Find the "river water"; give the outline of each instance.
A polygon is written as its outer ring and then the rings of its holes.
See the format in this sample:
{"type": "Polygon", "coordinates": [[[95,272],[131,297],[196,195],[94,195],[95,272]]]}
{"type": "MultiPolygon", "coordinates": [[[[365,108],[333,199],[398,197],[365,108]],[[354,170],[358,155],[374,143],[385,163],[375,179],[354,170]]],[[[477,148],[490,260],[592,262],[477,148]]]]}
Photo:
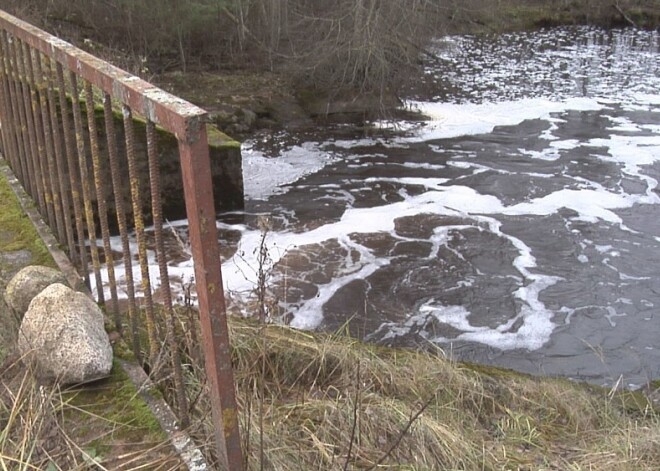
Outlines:
{"type": "MultiPolygon", "coordinates": [[[[408,92],[406,107],[424,116],[378,122],[364,128],[346,125],[260,135],[243,145],[247,213],[223,215],[219,223],[224,239],[223,275],[230,300],[244,300],[254,295],[260,242],[265,227],[270,314],[300,329],[347,330],[354,336],[382,344],[439,349],[455,359],[503,366],[534,374],[559,375],[606,385],[621,384],[635,388],[660,374],[660,33],[579,27],[487,37],[460,36],[438,39],[422,80],[408,92]]],[[[170,268],[182,278],[190,275],[189,261],[170,268]]]]}

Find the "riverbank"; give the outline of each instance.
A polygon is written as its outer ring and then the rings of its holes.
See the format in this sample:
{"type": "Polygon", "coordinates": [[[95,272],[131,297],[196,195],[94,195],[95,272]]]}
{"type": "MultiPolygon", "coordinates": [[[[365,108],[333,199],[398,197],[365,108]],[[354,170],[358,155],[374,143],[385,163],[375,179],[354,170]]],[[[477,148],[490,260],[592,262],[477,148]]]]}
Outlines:
{"type": "MultiPolygon", "coordinates": [[[[327,96],[308,90],[297,89],[287,76],[274,69],[270,71],[231,68],[212,71],[194,71],[186,73],[174,71],[156,75],[153,79],[159,86],[210,111],[212,119],[219,128],[238,139],[246,138],[258,130],[307,127],[333,120],[356,121],[394,108],[398,105],[397,97],[392,95],[383,102],[381,97],[327,96]]],[[[660,4],[651,0],[622,0],[614,2],[603,2],[599,0],[499,0],[495,1],[474,0],[447,6],[439,36],[468,34],[473,35],[493,34],[558,26],[589,25],[607,28],[622,28],[631,27],[647,29],[660,29],[660,4]]],[[[421,51],[422,60],[428,55],[429,51],[421,51]]]]}
{"type": "Polygon", "coordinates": [[[610,28],[633,27],[647,29],[654,29],[660,27],[660,6],[652,0],[619,0],[610,2],[599,0],[536,0],[532,1],[518,0],[503,0],[492,2],[473,0],[471,5],[462,2],[462,7],[456,7],[452,14],[453,21],[448,22],[447,34],[469,34],[496,33],[534,29],[542,27],[577,25],[589,25],[610,28]]]}
{"type": "MultiPolygon", "coordinates": [[[[360,342],[343,331],[333,335],[319,335],[233,317],[230,326],[245,454],[250,470],[260,469],[262,458],[266,469],[373,469],[384,466],[394,469],[537,470],[654,470],[660,468],[660,420],[653,401],[641,393],[602,389],[561,379],[536,378],[506,370],[454,362],[439,350],[432,353],[386,348],[360,342]]],[[[118,372],[91,388],[63,391],[47,389],[35,382],[14,358],[4,362],[0,378],[4,391],[19,391],[14,395],[0,394],[0,462],[12,469],[16,465],[43,469],[53,460],[62,469],[87,469],[98,465],[110,469],[179,469],[155,423],[125,376],[118,372]],[[26,429],[21,426],[31,417],[36,425],[26,429]],[[45,449],[50,455],[32,451],[45,449]]],[[[3,276],[7,274],[17,252],[23,253],[20,265],[37,262],[49,264],[47,253],[4,180],[0,178],[3,276]]],[[[202,368],[188,378],[194,419],[191,431],[202,443],[213,443],[209,406],[202,392],[204,382],[202,368]]],[[[199,347],[189,336],[188,353],[199,347]]]]}
{"type": "Polygon", "coordinates": [[[452,362],[439,350],[436,354],[386,348],[362,343],[343,334],[317,335],[277,326],[260,326],[255,323],[236,320],[231,325],[237,383],[242,409],[242,430],[249,438],[250,469],[259,469],[259,429],[263,422],[266,469],[374,469],[379,466],[395,469],[532,470],[650,470],[660,468],[660,423],[656,412],[642,394],[611,391],[559,379],[531,377],[506,370],[452,362]]]}

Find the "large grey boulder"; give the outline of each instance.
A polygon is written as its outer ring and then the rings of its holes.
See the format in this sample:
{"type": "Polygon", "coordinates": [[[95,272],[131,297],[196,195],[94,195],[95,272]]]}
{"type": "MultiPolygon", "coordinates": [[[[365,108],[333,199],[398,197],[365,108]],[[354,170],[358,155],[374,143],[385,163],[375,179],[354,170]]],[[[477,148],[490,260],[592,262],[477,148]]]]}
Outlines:
{"type": "Polygon", "coordinates": [[[49,380],[56,380],[63,384],[73,384],[89,382],[108,376],[112,367],[113,351],[107,334],[104,329],[103,313],[94,301],[62,284],[56,283],[47,287],[32,300],[21,324],[18,339],[19,352],[36,363],[38,373],[41,378],[49,380]]]}
{"type": "Polygon", "coordinates": [[[11,279],[7,285],[5,293],[5,300],[7,304],[15,313],[20,319],[28,309],[30,303],[35,296],[48,286],[54,283],[68,284],[65,276],[59,271],[48,267],[32,265],[22,269],[11,279]]]}

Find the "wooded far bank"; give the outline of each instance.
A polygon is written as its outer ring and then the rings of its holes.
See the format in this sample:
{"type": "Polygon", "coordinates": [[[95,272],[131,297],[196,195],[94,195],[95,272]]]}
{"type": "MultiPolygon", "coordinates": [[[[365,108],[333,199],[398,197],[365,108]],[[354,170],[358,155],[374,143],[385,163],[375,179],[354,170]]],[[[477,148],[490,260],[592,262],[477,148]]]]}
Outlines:
{"type": "Polygon", "coordinates": [[[660,4],[655,0],[339,0],[330,2],[321,0],[6,0],[3,8],[98,55],[110,55],[109,59],[132,72],[146,76],[176,70],[231,70],[274,71],[290,79],[295,88],[328,95],[368,95],[377,97],[392,96],[421,70],[421,61],[432,38],[443,34],[492,32],[569,24],[593,24],[603,26],[632,26],[656,29],[660,23],[660,4]]]}

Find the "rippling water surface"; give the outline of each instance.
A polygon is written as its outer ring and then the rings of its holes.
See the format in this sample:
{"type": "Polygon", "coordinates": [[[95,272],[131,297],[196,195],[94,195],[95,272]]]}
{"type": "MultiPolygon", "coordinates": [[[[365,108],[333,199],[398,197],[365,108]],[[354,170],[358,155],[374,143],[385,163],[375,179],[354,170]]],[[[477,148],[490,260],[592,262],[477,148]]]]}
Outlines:
{"type": "MultiPolygon", "coordinates": [[[[244,174],[248,199],[246,218],[238,224],[223,216],[220,226],[233,242],[226,247],[223,275],[232,299],[246,298],[254,288],[259,241],[258,216],[268,216],[270,227],[266,240],[270,261],[271,310],[297,327],[332,331],[346,325],[355,336],[390,345],[438,346],[458,359],[506,366],[527,372],[560,375],[611,385],[621,377],[626,385],[638,385],[660,376],[660,199],[660,38],[657,32],[573,28],[480,38],[467,36],[439,39],[435,44],[437,59],[428,64],[423,81],[410,90],[407,106],[426,115],[424,120],[375,123],[378,131],[368,135],[349,126],[259,136],[244,146],[244,174]]],[[[186,261],[170,268],[184,279],[190,272],[190,263],[186,261]]]]}

